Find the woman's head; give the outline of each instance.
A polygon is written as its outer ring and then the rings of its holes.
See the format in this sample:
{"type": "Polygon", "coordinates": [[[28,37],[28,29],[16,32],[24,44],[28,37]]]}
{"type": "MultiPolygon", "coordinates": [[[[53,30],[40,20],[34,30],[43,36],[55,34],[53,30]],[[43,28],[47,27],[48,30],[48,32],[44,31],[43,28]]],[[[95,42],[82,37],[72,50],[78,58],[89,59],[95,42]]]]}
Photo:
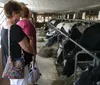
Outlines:
{"type": "Polygon", "coordinates": [[[7,2],[4,6],[4,12],[6,16],[9,20],[11,18],[15,19],[15,21],[19,20],[20,18],[20,13],[22,9],[20,4],[18,2],[14,1],[11,1],[7,2]]]}
{"type": "Polygon", "coordinates": [[[29,16],[30,12],[28,8],[24,6],[22,6],[21,17],[22,18],[29,18],[29,16]]]}

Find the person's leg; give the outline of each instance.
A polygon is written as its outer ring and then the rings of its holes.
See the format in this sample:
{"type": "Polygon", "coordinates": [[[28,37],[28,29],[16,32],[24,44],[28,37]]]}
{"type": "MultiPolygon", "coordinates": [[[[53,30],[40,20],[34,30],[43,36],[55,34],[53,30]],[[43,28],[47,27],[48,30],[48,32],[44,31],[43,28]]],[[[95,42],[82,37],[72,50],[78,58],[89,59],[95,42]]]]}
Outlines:
{"type": "Polygon", "coordinates": [[[18,79],[17,84],[18,85],[23,85],[24,79],[18,79]]]}
{"type": "Polygon", "coordinates": [[[17,83],[18,79],[10,79],[10,85],[17,85],[17,83]]]}
{"type": "Polygon", "coordinates": [[[28,77],[29,71],[28,70],[28,66],[29,65],[25,66],[24,73],[24,78],[22,84],[23,85],[28,85],[28,77]]]}
{"type": "Polygon", "coordinates": [[[24,79],[10,79],[10,85],[23,85],[24,79]]]}

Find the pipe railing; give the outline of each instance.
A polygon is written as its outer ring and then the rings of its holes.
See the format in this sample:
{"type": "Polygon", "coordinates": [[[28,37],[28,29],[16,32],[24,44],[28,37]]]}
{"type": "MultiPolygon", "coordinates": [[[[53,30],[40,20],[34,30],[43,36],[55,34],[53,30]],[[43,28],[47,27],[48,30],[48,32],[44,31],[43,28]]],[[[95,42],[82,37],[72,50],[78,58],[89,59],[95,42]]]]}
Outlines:
{"type": "Polygon", "coordinates": [[[89,20],[77,19],[62,19],[56,18],[54,19],[61,20],[68,21],[66,20],[70,21],[74,21],[78,22],[76,21],[81,22],[85,22],[96,23],[100,23],[100,20],[94,20],[96,21],[89,20]]]}

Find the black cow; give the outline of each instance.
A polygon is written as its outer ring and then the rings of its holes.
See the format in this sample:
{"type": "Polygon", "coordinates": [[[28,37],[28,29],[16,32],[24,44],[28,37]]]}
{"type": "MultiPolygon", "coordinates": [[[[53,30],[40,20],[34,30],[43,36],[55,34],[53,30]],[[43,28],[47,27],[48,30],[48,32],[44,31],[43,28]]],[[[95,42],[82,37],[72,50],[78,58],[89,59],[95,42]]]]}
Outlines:
{"type": "MultiPolygon", "coordinates": [[[[83,46],[85,48],[91,51],[99,51],[100,49],[100,23],[97,23],[91,26],[86,29],[81,37],[80,41],[79,39],[79,44],[83,46]]],[[[74,50],[73,51],[72,55],[68,56],[72,59],[70,60],[71,59],[67,60],[66,65],[63,71],[63,75],[68,75],[69,77],[72,73],[73,75],[74,69],[74,62],[73,64],[75,54],[80,50],[82,49],[76,46],[74,50]],[[69,72],[71,72],[70,74],[69,76],[69,72]],[[69,67],[71,68],[66,68],[69,67]]],[[[86,57],[83,58],[86,58],[86,59],[83,60],[87,60],[88,59],[89,61],[88,56],[87,59],[86,57]]],[[[99,55],[98,57],[100,57],[99,55]]]]}

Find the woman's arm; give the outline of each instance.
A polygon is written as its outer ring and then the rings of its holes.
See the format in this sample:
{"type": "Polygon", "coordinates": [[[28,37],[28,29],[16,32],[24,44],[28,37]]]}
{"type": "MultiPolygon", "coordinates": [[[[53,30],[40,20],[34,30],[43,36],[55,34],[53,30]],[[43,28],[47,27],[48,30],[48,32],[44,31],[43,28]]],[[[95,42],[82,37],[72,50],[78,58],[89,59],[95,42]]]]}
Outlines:
{"type": "Polygon", "coordinates": [[[19,44],[23,50],[34,55],[35,55],[34,49],[33,48],[29,43],[27,38],[25,36],[22,41],[19,42],[19,44]]]}
{"type": "Polygon", "coordinates": [[[28,36],[30,40],[30,44],[33,49],[35,54],[36,54],[34,45],[34,41],[33,37],[29,36],[28,36]]]}

